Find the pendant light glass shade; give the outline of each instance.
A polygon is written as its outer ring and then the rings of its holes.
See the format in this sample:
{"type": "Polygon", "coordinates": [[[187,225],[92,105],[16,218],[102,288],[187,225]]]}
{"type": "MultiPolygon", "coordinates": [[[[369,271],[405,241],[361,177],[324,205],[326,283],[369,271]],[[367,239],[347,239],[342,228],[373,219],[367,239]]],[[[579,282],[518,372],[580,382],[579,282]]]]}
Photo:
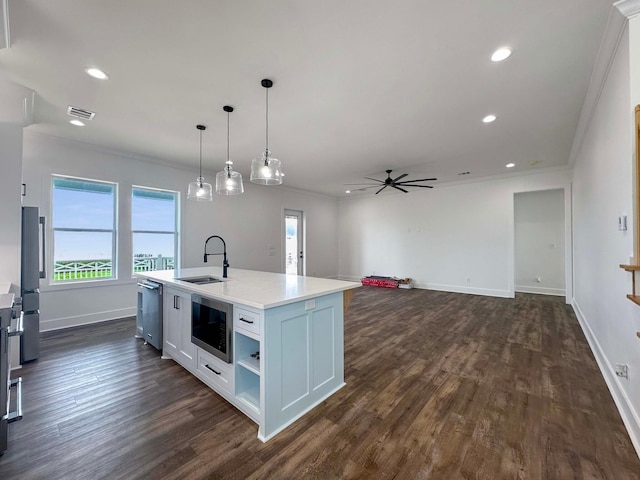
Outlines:
{"type": "Polygon", "coordinates": [[[252,160],[250,181],[254,183],[265,185],[277,185],[282,184],[282,177],[283,177],[280,160],[270,157],[270,152],[266,150],[262,153],[262,157],[257,157],[252,160]]]}
{"type": "Polygon", "coordinates": [[[233,162],[228,162],[223,171],[217,173],[216,178],[216,193],[224,195],[233,195],[242,194],[244,191],[242,180],[242,176],[239,172],[233,171],[231,166],[233,162]]]}
{"type": "Polygon", "coordinates": [[[191,200],[200,201],[213,201],[212,189],[212,185],[205,182],[203,177],[198,177],[195,182],[190,182],[188,188],[187,199],[191,200]]]}
{"type": "Polygon", "coordinates": [[[230,113],[233,112],[233,107],[227,106],[222,107],[227,114],[227,159],[224,170],[216,174],[216,193],[223,195],[233,195],[242,194],[244,191],[242,179],[242,175],[232,169],[233,162],[229,158],[229,149],[230,141],[229,134],[230,130],[229,125],[229,121],[230,113]]]}
{"type": "Polygon", "coordinates": [[[282,184],[284,174],[283,174],[280,160],[270,157],[271,153],[268,147],[268,114],[269,110],[268,105],[268,89],[273,86],[273,82],[268,79],[263,79],[260,84],[265,88],[266,96],[266,147],[261,157],[257,157],[252,160],[250,182],[265,185],[278,185],[282,184]]]}
{"type": "Polygon", "coordinates": [[[207,128],[203,125],[197,125],[197,128],[200,132],[200,171],[199,169],[200,174],[194,182],[190,182],[188,186],[187,197],[188,200],[201,201],[213,201],[212,189],[212,185],[208,183],[204,182],[204,178],[202,175],[202,132],[207,128]]]}

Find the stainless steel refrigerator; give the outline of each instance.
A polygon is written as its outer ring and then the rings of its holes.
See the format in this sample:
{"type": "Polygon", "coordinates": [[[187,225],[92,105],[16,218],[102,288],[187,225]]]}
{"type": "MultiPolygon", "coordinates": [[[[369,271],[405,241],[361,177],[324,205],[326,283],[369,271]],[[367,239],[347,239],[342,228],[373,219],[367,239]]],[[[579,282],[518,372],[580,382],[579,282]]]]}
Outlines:
{"type": "Polygon", "coordinates": [[[40,344],[39,308],[39,284],[40,278],[46,278],[45,265],[45,218],[39,215],[38,207],[22,207],[22,232],[21,255],[21,289],[23,320],[23,332],[20,342],[20,364],[39,358],[40,344]]]}

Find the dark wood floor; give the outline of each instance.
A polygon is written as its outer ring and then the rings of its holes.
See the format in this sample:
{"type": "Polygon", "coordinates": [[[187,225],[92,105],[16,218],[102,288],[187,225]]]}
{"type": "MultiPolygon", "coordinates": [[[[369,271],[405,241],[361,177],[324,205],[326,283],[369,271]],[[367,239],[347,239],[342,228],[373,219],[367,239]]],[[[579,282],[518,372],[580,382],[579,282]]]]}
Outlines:
{"type": "Polygon", "coordinates": [[[268,443],[257,441],[257,426],[171,360],[160,360],[158,352],[133,338],[134,322],[132,318],[43,335],[41,359],[23,367],[24,419],[10,426],[10,448],[0,459],[0,479],[363,479],[640,479],[640,463],[573,313],[559,298],[522,294],[514,300],[419,290],[398,290],[364,287],[357,290],[346,317],[346,387],[268,443]]]}

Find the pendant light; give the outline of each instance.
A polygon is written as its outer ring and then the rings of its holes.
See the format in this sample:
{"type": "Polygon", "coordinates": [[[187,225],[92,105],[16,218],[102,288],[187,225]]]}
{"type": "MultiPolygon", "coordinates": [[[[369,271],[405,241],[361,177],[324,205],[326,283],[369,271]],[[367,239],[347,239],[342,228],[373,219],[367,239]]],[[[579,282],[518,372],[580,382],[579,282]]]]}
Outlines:
{"type": "Polygon", "coordinates": [[[196,127],[200,133],[200,166],[199,175],[195,181],[189,183],[188,188],[187,199],[198,201],[213,201],[212,190],[212,185],[208,183],[205,183],[202,174],[202,133],[207,127],[203,125],[197,125],[196,127]]]}
{"type": "Polygon", "coordinates": [[[233,171],[232,167],[233,163],[230,159],[229,153],[230,137],[230,114],[234,109],[230,106],[224,106],[223,109],[227,114],[227,159],[224,170],[216,174],[216,193],[224,195],[233,195],[242,194],[244,191],[242,179],[242,176],[239,172],[233,171]]]}
{"type": "Polygon", "coordinates": [[[265,88],[266,94],[266,147],[261,157],[253,158],[251,166],[251,174],[250,181],[254,183],[265,185],[277,185],[282,184],[283,173],[282,173],[280,160],[270,157],[270,152],[268,148],[268,89],[273,86],[273,82],[268,79],[263,79],[260,84],[265,88]]]}

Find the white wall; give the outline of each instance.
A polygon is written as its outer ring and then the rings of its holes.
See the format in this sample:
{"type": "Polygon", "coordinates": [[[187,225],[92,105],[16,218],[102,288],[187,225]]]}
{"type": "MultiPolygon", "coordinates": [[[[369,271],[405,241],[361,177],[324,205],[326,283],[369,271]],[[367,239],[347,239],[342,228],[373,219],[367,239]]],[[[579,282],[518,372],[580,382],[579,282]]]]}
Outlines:
{"type": "MultiPolygon", "coordinates": [[[[129,229],[131,185],[147,186],[181,192],[181,239],[182,267],[204,266],[203,259],[204,239],[216,233],[225,239],[231,268],[241,268],[280,272],[284,271],[284,223],[283,214],[285,207],[305,211],[308,242],[306,251],[307,271],[310,276],[330,277],[338,274],[337,243],[337,200],[325,196],[306,194],[286,189],[251,185],[245,178],[245,194],[238,196],[214,196],[214,203],[186,201],[186,186],[197,176],[197,172],[180,169],[100,149],[89,145],[34,133],[27,130],[24,137],[23,176],[29,188],[23,204],[37,206],[50,218],[51,174],[59,174],[117,182],[121,199],[119,237],[121,246],[118,266],[121,278],[114,280],[66,285],[50,285],[43,280],[41,284],[41,331],[127,316],[135,314],[136,294],[135,281],[131,278],[129,229]]],[[[219,265],[222,258],[210,256],[208,264],[219,265]]],[[[215,181],[215,171],[204,171],[205,178],[215,181]]],[[[49,245],[49,260],[52,252],[49,245]]]]}
{"type": "Polygon", "coordinates": [[[573,306],[615,400],[636,448],[640,453],[640,417],[638,417],[640,402],[640,341],[636,336],[636,331],[640,331],[640,307],[625,298],[631,291],[631,275],[618,267],[628,262],[633,250],[633,229],[621,233],[617,228],[617,216],[632,213],[632,169],[635,141],[633,137],[633,105],[640,102],[640,97],[631,98],[630,58],[635,69],[640,63],[640,25],[636,19],[631,24],[634,41],[629,49],[630,33],[626,30],[610,67],[607,78],[575,162],[573,178],[575,291],[573,306]],[[629,380],[616,377],[613,369],[617,362],[629,365],[629,380]]]}
{"type": "Polygon", "coordinates": [[[22,137],[23,125],[15,123],[0,122],[0,163],[1,167],[0,180],[0,217],[2,221],[2,227],[0,231],[0,283],[8,283],[12,285],[11,291],[19,296],[20,274],[21,191],[22,137]]]}
{"type": "MultiPolygon", "coordinates": [[[[10,292],[20,297],[20,287],[21,266],[20,262],[21,246],[21,203],[23,127],[28,120],[33,92],[29,89],[0,78],[0,218],[2,222],[2,228],[0,232],[0,284],[9,284],[10,292]]],[[[20,367],[19,337],[13,337],[10,346],[11,355],[10,362],[16,369],[20,367]]]]}
{"type": "Polygon", "coordinates": [[[515,229],[515,291],[522,292],[565,296],[565,277],[564,238],[565,226],[564,203],[564,190],[544,190],[540,191],[517,193],[515,197],[515,229]]]}
{"type": "Polygon", "coordinates": [[[565,170],[557,169],[537,173],[440,186],[426,191],[342,199],[339,204],[340,277],[353,279],[372,274],[413,278],[417,287],[430,289],[508,297],[513,296],[514,288],[513,244],[514,194],[519,192],[568,186],[569,173],[565,170]]]}
{"type": "Polygon", "coordinates": [[[20,274],[21,214],[23,127],[27,119],[25,115],[33,91],[4,79],[0,77],[0,217],[2,221],[2,228],[0,232],[0,284],[11,284],[11,292],[19,296],[20,274]]]}

